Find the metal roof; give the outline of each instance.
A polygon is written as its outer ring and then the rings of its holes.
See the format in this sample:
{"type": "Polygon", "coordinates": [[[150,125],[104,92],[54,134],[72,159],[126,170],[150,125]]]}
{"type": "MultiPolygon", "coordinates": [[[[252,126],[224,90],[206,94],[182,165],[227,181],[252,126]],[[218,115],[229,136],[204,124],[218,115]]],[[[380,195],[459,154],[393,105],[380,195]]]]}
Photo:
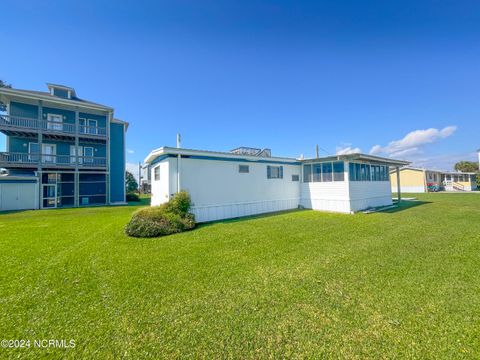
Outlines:
{"type": "Polygon", "coordinates": [[[354,154],[339,155],[316,158],[308,159],[301,159],[286,157],[273,157],[264,158],[252,155],[242,155],[229,152],[225,152],[205,150],[201,150],[167,147],[166,146],[154,150],[145,158],[144,162],[148,164],[152,162],[157,157],[161,155],[168,154],[193,155],[217,156],[226,158],[237,159],[246,159],[254,161],[265,159],[290,162],[295,163],[301,162],[306,163],[320,161],[333,161],[337,160],[354,161],[356,160],[377,163],[394,166],[402,166],[410,164],[406,161],[397,160],[375,156],[360,153],[354,154]]]}
{"type": "Polygon", "coordinates": [[[63,98],[56,96],[50,94],[50,92],[19,89],[4,88],[0,88],[0,94],[18,96],[22,97],[36,98],[40,98],[54,102],[58,102],[60,103],[80,106],[84,106],[97,108],[101,108],[102,110],[113,111],[111,107],[97,103],[81,99],[77,97],[72,95],[72,99],[63,98]]]}

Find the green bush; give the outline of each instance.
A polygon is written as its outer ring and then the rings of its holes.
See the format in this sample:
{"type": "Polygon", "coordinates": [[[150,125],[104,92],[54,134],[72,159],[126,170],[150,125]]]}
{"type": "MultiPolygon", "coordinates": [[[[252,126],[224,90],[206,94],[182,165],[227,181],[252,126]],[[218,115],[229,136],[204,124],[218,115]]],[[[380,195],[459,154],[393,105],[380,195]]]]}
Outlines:
{"type": "Polygon", "coordinates": [[[129,202],[139,202],[140,200],[140,198],[138,194],[136,193],[130,192],[132,193],[127,193],[126,197],[126,201],[129,202]]]}
{"type": "Polygon", "coordinates": [[[125,228],[125,232],[128,236],[137,237],[157,237],[181,232],[195,228],[195,220],[194,215],[188,212],[191,206],[190,196],[185,192],[180,192],[173,197],[169,202],[160,206],[139,209],[133,214],[132,218],[125,228]]]}
{"type": "Polygon", "coordinates": [[[187,191],[181,191],[175,195],[170,201],[164,204],[166,211],[177,214],[181,216],[187,215],[191,207],[191,199],[187,191]]]}

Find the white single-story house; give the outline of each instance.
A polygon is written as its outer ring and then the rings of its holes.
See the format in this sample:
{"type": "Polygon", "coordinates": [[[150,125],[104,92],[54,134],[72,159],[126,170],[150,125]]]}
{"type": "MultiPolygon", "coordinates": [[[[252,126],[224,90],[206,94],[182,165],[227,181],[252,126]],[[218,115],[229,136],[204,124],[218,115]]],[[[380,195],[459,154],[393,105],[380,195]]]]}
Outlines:
{"type": "Polygon", "coordinates": [[[166,202],[179,190],[189,191],[193,204],[192,210],[198,222],[204,222],[285,210],[301,207],[317,210],[351,213],[369,208],[391,205],[392,201],[389,168],[405,166],[408,162],[362,154],[339,155],[309,159],[299,159],[283,157],[273,157],[268,149],[238,148],[228,152],[220,152],[168,147],[162,147],[151,152],[144,161],[151,168],[151,177],[152,207],[166,202]]]}

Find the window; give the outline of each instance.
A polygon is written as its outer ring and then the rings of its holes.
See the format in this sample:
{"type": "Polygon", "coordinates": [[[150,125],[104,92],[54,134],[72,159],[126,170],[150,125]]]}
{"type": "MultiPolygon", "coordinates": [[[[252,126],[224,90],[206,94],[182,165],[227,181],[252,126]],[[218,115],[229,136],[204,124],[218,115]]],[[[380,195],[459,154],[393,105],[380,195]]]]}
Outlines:
{"type": "Polygon", "coordinates": [[[322,181],[321,176],[322,171],[321,168],[321,164],[313,164],[312,166],[313,182],[320,182],[322,181]]]}
{"type": "Polygon", "coordinates": [[[344,181],[344,162],[342,161],[338,161],[333,163],[334,181],[344,181]]]}
{"type": "Polygon", "coordinates": [[[303,166],[303,182],[307,183],[312,181],[312,166],[309,164],[303,166]]]}
{"type": "Polygon", "coordinates": [[[154,179],[155,181],[159,181],[160,179],[160,166],[158,166],[154,168],[154,179]]]}
{"type": "Polygon", "coordinates": [[[292,181],[297,181],[298,183],[299,179],[299,175],[295,174],[293,174],[292,177],[292,181]]]}
{"type": "Polygon", "coordinates": [[[249,165],[239,165],[239,173],[249,173],[249,165]]]}
{"type": "Polygon", "coordinates": [[[333,180],[332,173],[332,163],[328,162],[324,163],[322,163],[322,181],[325,182],[330,182],[333,180]]]}
{"type": "Polygon", "coordinates": [[[350,162],[349,165],[349,180],[352,181],[356,181],[355,172],[355,164],[350,162]]]}
{"type": "Polygon", "coordinates": [[[47,114],[47,129],[61,131],[63,130],[63,124],[62,126],[63,120],[63,116],[58,114],[49,114],[51,113],[47,114]]]}
{"type": "Polygon", "coordinates": [[[267,166],[267,178],[270,179],[283,179],[283,166],[267,166]]]}
{"type": "Polygon", "coordinates": [[[355,163],[355,177],[356,181],[360,181],[362,180],[361,173],[361,164],[357,163],[355,163]]]}

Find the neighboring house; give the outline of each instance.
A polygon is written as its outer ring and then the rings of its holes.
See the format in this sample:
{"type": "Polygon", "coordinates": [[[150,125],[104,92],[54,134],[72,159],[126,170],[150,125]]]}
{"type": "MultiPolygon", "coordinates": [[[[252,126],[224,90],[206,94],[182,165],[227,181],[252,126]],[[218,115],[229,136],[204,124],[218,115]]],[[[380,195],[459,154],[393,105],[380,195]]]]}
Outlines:
{"type": "Polygon", "coordinates": [[[8,175],[0,177],[0,210],[69,207],[125,203],[125,133],[129,124],[114,118],[113,108],[77,98],[74,88],[60,85],[48,84],[48,92],[0,88],[0,100],[7,105],[7,114],[0,115],[0,131],[6,135],[6,152],[0,152],[0,168],[8,169],[8,175]]]}
{"type": "Polygon", "coordinates": [[[280,157],[272,157],[269,150],[255,152],[249,148],[239,148],[230,153],[163,147],[151,152],[144,161],[151,167],[152,205],[159,205],[169,200],[179,189],[189,191],[194,205],[192,210],[199,222],[209,221],[298,208],[300,206],[312,209],[349,213],[373,207],[392,205],[392,198],[389,171],[390,166],[398,167],[407,165],[407,162],[361,154],[342,155],[311,159],[299,159],[280,157]]]}
{"type": "Polygon", "coordinates": [[[140,188],[141,192],[147,194],[151,192],[151,174],[150,167],[147,163],[147,165],[142,165],[140,173],[140,188]]]}
{"type": "MultiPolygon", "coordinates": [[[[477,189],[476,180],[476,174],[474,173],[450,172],[412,167],[405,167],[400,169],[400,177],[401,191],[411,193],[419,193],[439,191],[473,191],[477,189]]],[[[397,187],[397,175],[392,173],[391,175],[392,191],[394,191],[397,187]]]]}

